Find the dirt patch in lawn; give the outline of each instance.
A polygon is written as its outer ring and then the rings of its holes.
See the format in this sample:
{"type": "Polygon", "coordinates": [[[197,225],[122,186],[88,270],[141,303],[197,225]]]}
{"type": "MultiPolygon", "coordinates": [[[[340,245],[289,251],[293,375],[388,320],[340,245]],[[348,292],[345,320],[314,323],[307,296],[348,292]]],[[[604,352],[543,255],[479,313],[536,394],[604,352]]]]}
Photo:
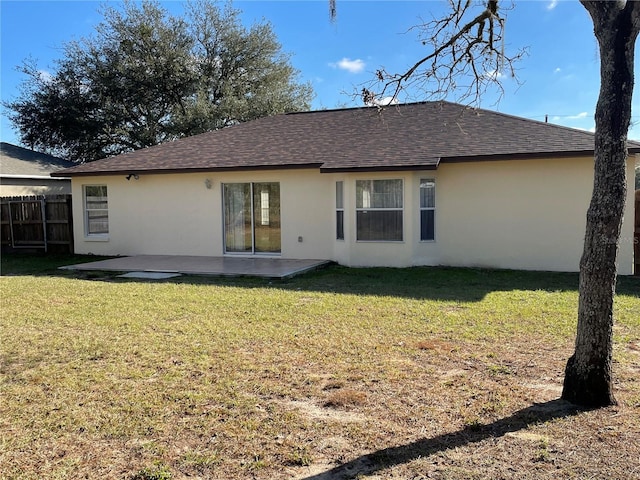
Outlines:
{"type": "Polygon", "coordinates": [[[313,421],[335,422],[344,423],[364,422],[366,418],[362,415],[354,412],[329,407],[331,406],[321,406],[309,401],[296,400],[298,401],[291,400],[282,403],[283,406],[296,410],[309,419],[313,421]]]}

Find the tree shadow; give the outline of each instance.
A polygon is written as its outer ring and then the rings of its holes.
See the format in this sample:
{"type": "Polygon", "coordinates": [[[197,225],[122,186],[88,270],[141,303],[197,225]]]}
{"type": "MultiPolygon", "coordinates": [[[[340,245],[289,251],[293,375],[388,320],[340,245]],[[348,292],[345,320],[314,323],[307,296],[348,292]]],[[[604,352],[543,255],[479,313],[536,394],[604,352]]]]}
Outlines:
{"type": "MultiPolygon", "coordinates": [[[[315,292],[375,296],[384,296],[422,300],[465,302],[478,302],[484,300],[487,295],[494,292],[525,291],[566,292],[578,292],[579,278],[578,273],[492,269],[484,268],[432,266],[397,268],[378,267],[354,268],[334,265],[293,278],[270,282],[270,287],[315,292]]],[[[619,276],[617,280],[616,294],[640,298],[640,277],[619,276]]],[[[184,281],[194,281],[186,277],[184,281]]]]}
{"type": "MultiPolygon", "coordinates": [[[[314,292],[359,295],[385,296],[425,300],[464,302],[480,302],[491,292],[519,290],[557,292],[578,291],[578,273],[570,273],[446,267],[376,268],[352,268],[333,265],[298,276],[281,280],[247,276],[243,277],[197,275],[187,275],[165,280],[118,279],[119,272],[58,270],[59,266],[111,258],[107,257],[77,256],[72,255],[46,256],[2,255],[2,275],[17,275],[56,276],[94,281],[117,282],[134,282],[175,283],[199,285],[219,285],[246,288],[273,288],[314,292]]],[[[619,277],[616,293],[640,298],[640,277],[619,277]]]]}
{"type": "Polygon", "coordinates": [[[490,438],[501,437],[508,433],[522,430],[533,424],[542,423],[555,419],[572,416],[585,410],[561,399],[533,405],[515,412],[510,416],[485,425],[475,425],[468,426],[458,431],[429,438],[424,438],[408,444],[395,447],[386,448],[364,455],[324,472],[306,477],[302,480],[342,480],[356,478],[362,475],[371,475],[384,469],[403,464],[447,450],[465,446],[490,438]]]}

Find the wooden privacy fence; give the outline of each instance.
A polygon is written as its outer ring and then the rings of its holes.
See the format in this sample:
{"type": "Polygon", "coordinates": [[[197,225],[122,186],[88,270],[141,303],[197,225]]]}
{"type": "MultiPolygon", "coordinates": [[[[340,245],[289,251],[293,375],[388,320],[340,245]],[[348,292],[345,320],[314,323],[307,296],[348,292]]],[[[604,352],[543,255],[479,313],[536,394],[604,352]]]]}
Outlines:
{"type": "Polygon", "coordinates": [[[37,196],[5,197],[0,199],[1,239],[2,252],[13,252],[25,249],[35,250],[41,249],[45,252],[66,253],[73,253],[73,228],[71,195],[41,195],[37,196]]]}

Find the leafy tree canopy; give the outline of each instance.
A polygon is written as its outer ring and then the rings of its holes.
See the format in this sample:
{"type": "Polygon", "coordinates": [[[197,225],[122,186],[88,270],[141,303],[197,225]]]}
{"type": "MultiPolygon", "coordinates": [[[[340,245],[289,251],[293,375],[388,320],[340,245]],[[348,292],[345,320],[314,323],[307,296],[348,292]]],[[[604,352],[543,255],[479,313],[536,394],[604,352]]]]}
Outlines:
{"type": "Polygon", "coordinates": [[[299,72],[291,66],[289,56],[283,52],[269,23],[258,23],[247,29],[240,23],[239,12],[228,3],[221,5],[213,0],[188,1],[183,17],[172,15],[155,0],[144,0],[140,3],[126,1],[120,9],[105,6],[102,11],[103,18],[93,36],[65,44],[63,57],[58,60],[54,74],[44,76],[34,60],[27,60],[19,68],[26,76],[20,96],[4,105],[11,111],[10,119],[20,133],[21,142],[33,148],[82,162],[103,158],[273,114],[309,109],[313,93],[310,85],[297,82],[299,72]]]}

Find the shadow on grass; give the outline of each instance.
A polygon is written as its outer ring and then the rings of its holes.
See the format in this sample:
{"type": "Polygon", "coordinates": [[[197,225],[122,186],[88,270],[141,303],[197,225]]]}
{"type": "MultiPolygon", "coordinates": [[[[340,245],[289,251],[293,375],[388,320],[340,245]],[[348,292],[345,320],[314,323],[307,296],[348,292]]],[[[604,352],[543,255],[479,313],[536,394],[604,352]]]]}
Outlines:
{"type": "MultiPolygon", "coordinates": [[[[578,273],[526,271],[445,267],[379,268],[351,268],[334,265],[318,271],[272,284],[282,288],[335,293],[400,297],[422,300],[434,300],[468,302],[482,301],[490,292],[520,290],[525,291],[578,292],[578,273]]],[[[640,277],[619,277],[616,293],[640,298],[640,277]]]]}
{"type": "MultiPolygon", "coordinates": [[[[520,290],[557,292],[578,291],[578,274],[569,273],[442,267],[385,268],[351,268],[334,265],[289,279],[279,280],[249,277],[194,276],[187,275],[165,280],[118,279],[119,272],[105,272],[58,270],[60,266],[100,260],[110,257],[62,255],[12,255],[2,255],[2,275],[15,275],[56,276],[96,281],[121,282],[153,282],[201,285],[219,285],[246,288],[277,288],[288,290],[344,294],[384,296],[448,301],[471,302],[482,301],[490,292],[520,290]]],[[[640,298],[640,277],[619,277],[617,293],[640,298]]]]}
{"type": "Polygon", "coordinates": [[[113,257],[106,257],[91,255],[59,254],[29,253],[11,253],[7,254],[3,253],[0,259],[0,274],[4,276],[11,275],[54,276],[73,277],[58,268],[60,267],[73,264],[109,259],[113,257]]]}
{"type": "Polygon", "coordinates": [[[382,449],[362,456],[324,472],[303,478],[303,480],[338,480],[356,478],[365,475],[371,475],[384,469],[403,464],[447,450],[466,446],[490,438],[496,438],[501,437],[508,433],[522,430],[533,424],[542,423],[555,419],[568,417],[584,411],[565,401],[559,399],[540,404],[536,404],[518,411],[510,416],[486,425],[472,425],[456,432],[445,434],[430,438],[426,438],[404,445],[382,449]]]}

